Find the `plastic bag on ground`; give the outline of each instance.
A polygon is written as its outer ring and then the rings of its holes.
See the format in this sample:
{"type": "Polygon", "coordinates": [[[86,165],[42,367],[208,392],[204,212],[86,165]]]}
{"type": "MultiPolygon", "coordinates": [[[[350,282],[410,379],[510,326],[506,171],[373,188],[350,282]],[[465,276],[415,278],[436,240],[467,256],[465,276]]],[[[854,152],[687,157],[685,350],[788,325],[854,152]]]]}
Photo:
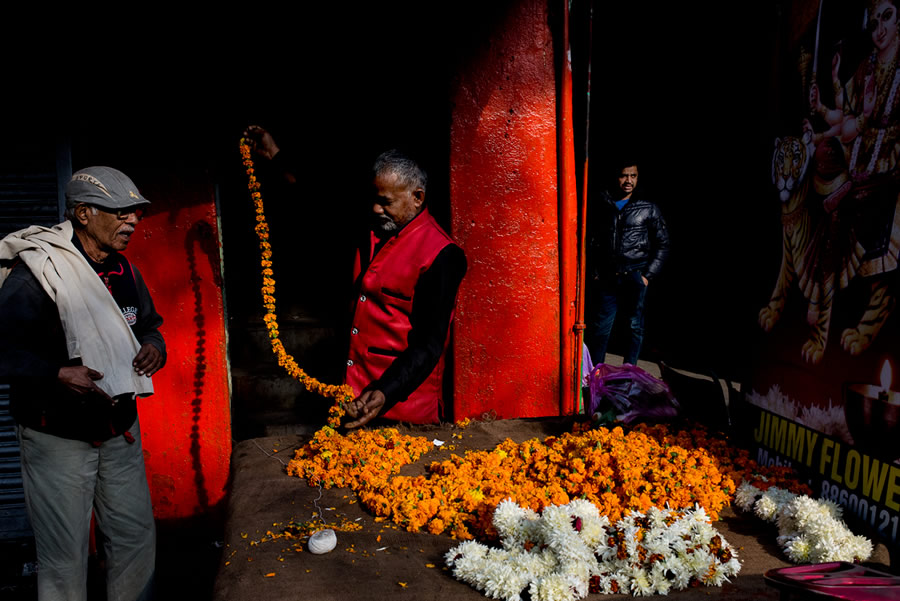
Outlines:
{"type": "Polygon", "coordinates": [[[593,368],[589,377],[590,387],[590,401],[587,412],[592,416],[598,413],[615,414],[616,419],[628,424],[641,420],[657,422],[674,420],[679,414],[679,405],[666,383],[654,377],[639,367],[628,364],[617,366],[600,363],[593,368]]]}

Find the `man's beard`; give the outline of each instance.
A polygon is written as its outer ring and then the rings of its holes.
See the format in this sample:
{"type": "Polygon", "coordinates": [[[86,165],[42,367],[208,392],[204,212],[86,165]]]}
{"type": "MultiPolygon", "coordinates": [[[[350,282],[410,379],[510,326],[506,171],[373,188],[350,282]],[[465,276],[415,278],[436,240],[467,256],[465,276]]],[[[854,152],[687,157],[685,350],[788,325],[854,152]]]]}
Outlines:
{"type": "Polygon", "coordinates": [[[380,237],[388,237],[396,233],[399,229],[399,225],[387,215],[376,215],[372,221],[372,228],[376,235],[380,237]]]}

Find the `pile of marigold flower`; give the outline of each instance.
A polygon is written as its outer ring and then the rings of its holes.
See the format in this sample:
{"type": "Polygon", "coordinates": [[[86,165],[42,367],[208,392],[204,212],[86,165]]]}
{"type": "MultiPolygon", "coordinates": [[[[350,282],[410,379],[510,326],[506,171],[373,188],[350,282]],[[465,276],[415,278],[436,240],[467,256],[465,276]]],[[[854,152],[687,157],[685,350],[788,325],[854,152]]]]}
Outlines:
{"type": "Polygon", "coordinates": [[[745,449],[736,447],[725,438],[711,434],[702,426],[686,429],[671,430],[665,425],[651,425],[641,424],[635,428],[655,439],[662,446],[679,446],[685,448],[704,448],[712,458],[717,468],[735,483],[745,481],[753,483],[758,489],[763,490],[775,486],[790,490],[792,493],[811,495],[812,491],[807,484],[797,481],[795,473],[790,467],[784,466],[761,467],[750,457],[750,453],[745,449]]]}
{"type": "Polygon", "coordinates": [[[368,486],[380,485],[399,472],[400,467],[414,462],[433,447],[425,438],[402,435],[395,428],[385,428],[371,431],[357,430],[343,436],[327,425],[316,432],[310,442],[296,451],[295,456],[287,465],[287,474],[306,479],[311,486],[336,487],[348,487],[358,491],[368,486]]]}
{"type": "Polygon", "coordinates": [[[305,478],[312,485],[351,487],[370,511],[410,531],[425,530],[434,534],[448,533],[457,539],[497,536],[491,521],[495,508],[505,498],[537,512],[550,505],[562,505],[579,498],[588,500],[613,522],[632,512],[646,512],[650,507],[680,509],[701,505],[714,520],[733,497],[736,487],[734,476],[758,481],[758,473],[779,482],[779,470],[759,467],[742,452],[729,448],[723,440],[711,437],[702,429],[672,433],[664,426],[640,426],[626,433],[621,427],[588,429],[549,438],[516,443],[507,439],[491,450],[469,451],[462,456],[455,454],[445,461],[431,463],[425,476],[396,476],[401,466],[415,461],[432,445],[425,438],[401,436],[394,430],[358,431],[344,437],[327,427],[315,435],[311,442],[297,451],[288,473],[305,478]]]}

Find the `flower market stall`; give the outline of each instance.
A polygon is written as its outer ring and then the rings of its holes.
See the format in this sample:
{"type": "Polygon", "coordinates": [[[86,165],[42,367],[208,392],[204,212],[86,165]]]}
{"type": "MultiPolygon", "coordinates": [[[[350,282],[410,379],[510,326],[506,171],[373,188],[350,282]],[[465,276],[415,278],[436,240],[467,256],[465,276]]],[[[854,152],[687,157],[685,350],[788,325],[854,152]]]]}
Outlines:
{"type": "Polygon", "coordinates": [[[324,599],[375,598],[408,594],[421,599],[447,593],[453,599],[486,597],[511,601],[571,601],[593,594],[706,596],[725,593],[731,598],[758,598],[769,594],[761,575],[790,561],[868,561],[873,544],[845,528],[838,505],[809,498],[812,491],[786,467],[757,465],[735,442],[690,422],[601,426],[578,418],[464,420],[438,426],[375,425],[346,433],[340,426],[346,403],[354,396],[347,386],[326,386],[304,372],[283,346],[278,327],[269,230],[249,148],[242,139],[241,151],[255,208],[261,260],[264,319],[278,364],[309,390],[335,399],[327,423],[311,435],[247,440],[235,448],[225,550],[216,586],[216,598],[309,597],[324,599]],[[733,502],[743,515],[729,509],[733,502]]]}
{"type": "MultiPolygon", "coordinates": [[[[553,585],[575,598],[618,589],[621,595],[665,593],[682,599],[727,595],[729,599],[778,598],[762,581],[765,570],[791,565],[778,543],[779,529],[751,512],[730,506],[742,478],[752,477],[756,466],[742,453],[700,430],[639,426],[632,431],[578,428],[570,418],[501,420],[454,425],[386,428],[346,436],[326,428],[310,436],[284,436],[247,440],[236,446],[224,552],[216,585],[216,599],[303,598],[329,599],[430,598],[441,596],[452,599],[511,598],[517,586],[528,599],[529,582],[525,563],[537,553],[577,553],[576,539],[603,546],[606,559],[597,560],[606,577],[584,578],[585,590],[554,584],[561,570],[541,576],[532,564],[532,579],[550,590],[531,593],[531,598],[552,598],[553,585]],[[336,548],[319,556],[309,551],[308,534],[326,527],[336,532],[336,548]],[[678,555],[706,561],[694,576],[677,566],[678,555]],[[640,555],[647,569],[634,571],[629,581],[621,573],[631,556],[640,555]],[[518,563],[490,568],[472,558],[503,559],[519,552],[518,563]],[[669,570],[661,589],[652,590],[654,563],[669,570]],[[692,539],[690,545],[663,541],[667,529],[692,539]],[[566,544],[555,542],[549,526],[555,522],[566,544]],[[491,569],[520,579],[489,579],[491,569]],[[656,508],[661,500],[674,510],[670,515],[656,508]]],[[[754,480],[757,486],[781,491],[792,486],[784,471],[770,469],[766,481],[754,480]]],[[[887,553],[878,548],[869,565],[885,567],[887,553]]],[[[747,485],[740,501],[750,508],[754,491],[747,485]]],[[[557,560],[558,566],[575,566],[575,556],[557,560]]]]}

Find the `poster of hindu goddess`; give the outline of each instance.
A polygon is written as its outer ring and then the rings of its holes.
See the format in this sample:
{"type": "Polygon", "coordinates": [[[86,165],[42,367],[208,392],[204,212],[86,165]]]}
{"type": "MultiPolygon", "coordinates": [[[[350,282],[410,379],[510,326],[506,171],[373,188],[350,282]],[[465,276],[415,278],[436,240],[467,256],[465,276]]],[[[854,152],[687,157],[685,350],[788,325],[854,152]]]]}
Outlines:
{"type": "Polygon", "coordinates": [[[772,266],[770,294],[757,315],[760,337],[754,373],[745,396],[753,405],[829,437],[872,458],[893,464],[900,459],[900,346],[900,331],[896,315],[900,234],[900,0],[798,0],[783,12],[785,37],[775,60],[793,76],[772,79],[793,82],[772,92],[793,101],[777,103],[784,109],[778,117],[771,163],[772,188],[767,203],[781,203],[781,220],[772,226],[781,230],[781,264],[772,266]]]}

